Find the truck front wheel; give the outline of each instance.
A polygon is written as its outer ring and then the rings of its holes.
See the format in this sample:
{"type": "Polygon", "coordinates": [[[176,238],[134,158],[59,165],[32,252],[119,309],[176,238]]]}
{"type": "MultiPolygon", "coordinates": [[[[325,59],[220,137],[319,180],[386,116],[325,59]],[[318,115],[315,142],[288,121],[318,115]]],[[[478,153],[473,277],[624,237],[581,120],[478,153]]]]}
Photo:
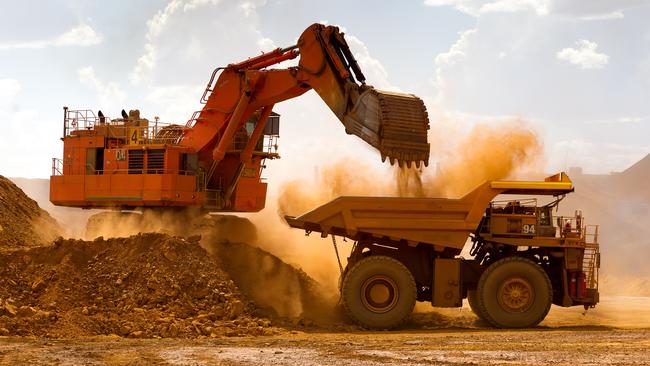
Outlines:
{"type": "Polygon", "coordinates": [[[409,270],[400,262],[390,257],[377,255],[364,258],[348,270],[344,277],[341,290],[342,302],[347,313],[354,321],[368,328],[375,329],[392,329],[404,323],[410,315],[414,307],[417,295],[416,285],[413,277],[409,270]]]}
{"type": "Polygon", "coordinates": [[[553,296],[551,283],[545,271],[535,263],[525,258],[517,257],[508,257],[500,260],[489,266],[481,276],[477,288],[477,300],[479,311],[491,325],[501,328],[516,328],[531,327],[536,325],[543,320],[549,311],[553,296]]]}

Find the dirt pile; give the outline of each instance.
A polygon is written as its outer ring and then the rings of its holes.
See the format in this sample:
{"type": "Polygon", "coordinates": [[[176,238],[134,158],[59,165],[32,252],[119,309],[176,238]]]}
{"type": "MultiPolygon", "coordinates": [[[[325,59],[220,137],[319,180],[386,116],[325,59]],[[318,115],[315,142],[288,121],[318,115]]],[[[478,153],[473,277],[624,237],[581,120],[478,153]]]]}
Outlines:
{"type": "Polygon", "coordinates": [[[45,211],[41,209],[35,201],[30,198],[19,188],[7,178],[0,176],[0,251],[26,247],[31,247],[43,245],[51,242],[59,236],[62,232],[56,221],[45,211]]]}
{"type": "Polygon", "coordinates": [[[322,286],[303,271],[294,267],[272,254],[259,248],[243,243],[220,242],[213,245],[213,249],[224,270],[230,275],[241,290],[254,301],[259,308],[279,323],[289,322],[294,325],[323,328],[330,328],[334,326],[345,326],[346,321],[337,305],[338,297],[329,296],[322,286]]]}
{"type": "Polygon", "coordinates": [[[193,220],[190,226],[191,233],[201,235],[201,245],[220,263],[220,267],[228,274],[247,297],[251,299],[264,314],[274,319],[275,324],[328,328],[335,326],[344,326],[345,320],[337,308],[338,296],[333,296],[320,284],[299,268],[284,261],[277,256],[259,247],[270,238],[264,237],[258,238],[258,229],[255,224],[246,218],[230,215],[209,215],[193,220]]]}
{"type": "Polygon", "coordinates": [[[99,235],[110,236],[123,236],[143,230],[161,231],[174,235],[186,237],[196,235],[201,236],[200,243],[226,273],[246,296],[254,302],[263,315],[273,318],[277,323],[295,325],[330,325],[340,320],[340,314],[334,310],[338,299],[327,295],[332,292],[323,290],[322,286],[301,270],[285,262],[276,256],[256,246],[258,238],[256,225],[246,218],[230,215],[203,215],[194,217],[188,212],[181,212],[162,214],[150,211],[142,213],[127,213],[105,212],[94,215],[89,220],[87,236],[92,237],[99,235]]]}
{"type": "Polygon", "coordinates": [[[140,234],[132,237],[104,240],[100,238],[92,242],[59,239],[51,246],[0,253],[0,334],[66,337],[112,334],[131,337],[181,337],[253,335],[272,334],[278,331],[272,327],[269,320],[256,317],[254,306],[248,302],[231,279],[197,242],[198,238],[186,240],[162,234],[140,234]]]}

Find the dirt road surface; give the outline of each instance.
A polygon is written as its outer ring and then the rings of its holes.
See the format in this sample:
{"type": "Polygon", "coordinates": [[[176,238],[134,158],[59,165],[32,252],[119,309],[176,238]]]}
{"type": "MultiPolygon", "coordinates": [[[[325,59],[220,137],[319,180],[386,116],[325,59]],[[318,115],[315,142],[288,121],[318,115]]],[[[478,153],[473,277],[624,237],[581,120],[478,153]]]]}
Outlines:
{"type": "Polygon", "coordinates": [[[578,364],[591,365],[650,365],[650,298],[604,298],[600,306],[584,315],[580,309],[563,309],[555,307],[539,328],[522,330],[501,330],[489,329],[478,323],[467,309],[415,314],[412,321],[402,331],[337,333],[290,331],[276,336],[190,339],[126,339],[115,336],[74,339],[56,339],[0,337],[0,364],[7,365],[25,364],[40,365],[335,365],[426,365],[430,364],[451,365],[461,364],[512,365],[578,364]]]}
{"type": "Polygon", "coordinates": [[[141,340],[100,338],[84,340],[34,340],[7,339],[0,341],[0,357],[3,364],[12,365],[27,364],[58,365],[295,365],[398,365],[403,364],[424,365],[429,364],[452,365],[460,364],[517,365],[576,364],[597,365],[650,364],[650,330],[615,330],[593,326],[548,330],[503,331],[450,329],[422,332],[395,332],[342,334],[291,334],[269,337],[198,340],[141,340]]]}

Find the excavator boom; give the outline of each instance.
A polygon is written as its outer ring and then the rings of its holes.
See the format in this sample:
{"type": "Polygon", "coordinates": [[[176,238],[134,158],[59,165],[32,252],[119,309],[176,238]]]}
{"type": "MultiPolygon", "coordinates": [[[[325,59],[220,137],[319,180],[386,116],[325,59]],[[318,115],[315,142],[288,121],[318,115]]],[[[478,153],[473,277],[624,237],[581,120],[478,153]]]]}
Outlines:
{"type": "Polygon", "coordinates": [[[429,148],[427,137],[429,122],[424,102],[415,95],[381,91],[365,84],[365,77],[338,27],[315,24],[305,30],[299,39],[297,45],[273,51],[224,68],[213,87],[211,79],[206,90],[210,93],[205,106],[196,120],[204,126],[194,124],[182,142],[199,150],[212,149],[215,162],[222,159],[230,137],[255,111],[282,101],[296,97],[311,89],[315,90],[332,111],[343,124],[348,134],[356,135],[379,151],[383,160],[389,159],[392,165],[397,162],[401,165],[428,164],[429,148]],[[299,56],[299,66],[270,71],[265,68],[299,56]],[[216,136],[221,136],[220,141],[215,141],[216,136]]]}

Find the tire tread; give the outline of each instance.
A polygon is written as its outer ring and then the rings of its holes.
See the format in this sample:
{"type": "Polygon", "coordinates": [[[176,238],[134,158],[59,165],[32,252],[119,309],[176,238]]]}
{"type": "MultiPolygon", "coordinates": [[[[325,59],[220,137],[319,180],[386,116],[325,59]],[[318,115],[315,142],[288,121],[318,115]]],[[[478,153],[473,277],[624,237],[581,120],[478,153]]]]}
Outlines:
{"type": "MultiPolygon", "coordinates": [[[[361,264],[366,263],[386,261],[392,262],[402,269],[406,272],[411,280],[415,285],[415,281],[411,273],[405,265],[396,259],[387,256],[379,255],[371,255],[359,261],[346,271],[346,275],[343,279],[341,289],[341,294],[345,293],[349,283],[348,278],[361,268],[361,264]]],[[[376,329],[392,329],[401,326],[408,320],[409,316],[406,316],[390,325],[383,327],[374,327],[363,323],[363,321],[357,318],[349,307],[346,301],[341,301],[346,314],[355,322],[369,328],[376,329]]],[[[414,285],[412,289],[411,294],[405,294],[410,296],[410,300],[413,304],[412,308],[415,304],[417,297],[417,287],[414,285]]],[[[401,288],[399,292],[403,291],[401,288]]]]}
{"type": "MultiPolygon", "coordinates": [[[[537,264],[529,259],[522,257],[513,256],[501,259],[493,263],[484,271],[479,280],[477,287],[477,293],[480,293],[489,275],[497,268],[505,264],[521,262],[529,264],[543,275],[543,277],[547,285],[549,300],[545,310],[530,326],[534,326],[540,323],[546,316],[549,312],[553,297],[552,284],[546,272],[537,264]]],[[[500,324],[490,316],[485,305],[480,296],[477,296],[479,310],[483,315],[488,323],[497,328],[506,328],[506,326],[500,324]]],[[[527,326],[522,326],[522,328],[527,326]]]]}

